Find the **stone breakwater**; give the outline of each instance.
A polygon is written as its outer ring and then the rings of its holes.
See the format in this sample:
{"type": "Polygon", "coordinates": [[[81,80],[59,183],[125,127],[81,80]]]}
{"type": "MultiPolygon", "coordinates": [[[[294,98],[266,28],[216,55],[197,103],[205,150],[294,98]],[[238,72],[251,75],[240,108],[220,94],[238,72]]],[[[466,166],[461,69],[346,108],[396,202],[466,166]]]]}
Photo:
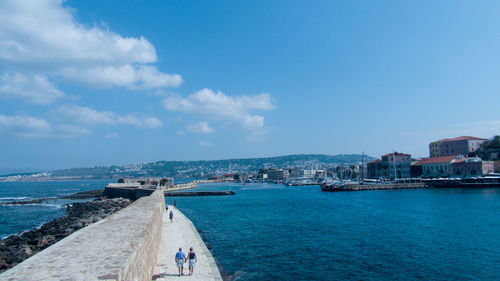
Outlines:
{"type": "Polygon", "coordinates": [[[234,195],[237,193],[234,191],[195,191],[181,192],[175,191],[177,192],[166,192],[165,191],[164,196],[168,197],[169,196],[175,196],[173,197],[180,196],[211,196],[230,195],[234,195]]]}
{"type": "Polygon", "coordinates": [[[165,211],[165,202],[162,190],[157,190],[150,196],[140,198],[121,210],[99,221],[77,231],[12,268],[0,274],[0,280],[48,281],[57,280],[98,280],[115,281],[132,280],[143,281],[152,280],[153,272],[157,258],[157,253],[162,235],[162,218],[165,211]]]}
{"type": "Polygon", "coordinates": [[[34,229],[19,235],[13,235],[0,241],[0,273],[18,264],[76,231],[109,216],[121,209],[128,206],[131,202],[130,200],[121,198],[112,199],[98,200],[86,202],[69,204],[65,206],[65,211],[67,212],[67,216],[55,219],[45,224],[38,229],[34,229]]]}
{"type": "Polygon", "coordinates": [[[338,191],[354,191],[377,190],[400,189],[410,189],[423,188],[432,187],[423,182],[418,182],[416,183],[398,183],[376,184],[367,184],[363,185],[359,184],[352,184],[346,185],[338,191]]]}
{"type": "Polygon", "coordinates": [[[104,194],[104,189],[100,189],[96,190],[93,190],[80,192],[68,195],[53,197],[38,198],[30,200],[18,200],[14,201],[0,202],[0,205],[20,205],[39,204],[50,201],[50,200],[67,199],[84,199],[101,198],[104,194]]]}

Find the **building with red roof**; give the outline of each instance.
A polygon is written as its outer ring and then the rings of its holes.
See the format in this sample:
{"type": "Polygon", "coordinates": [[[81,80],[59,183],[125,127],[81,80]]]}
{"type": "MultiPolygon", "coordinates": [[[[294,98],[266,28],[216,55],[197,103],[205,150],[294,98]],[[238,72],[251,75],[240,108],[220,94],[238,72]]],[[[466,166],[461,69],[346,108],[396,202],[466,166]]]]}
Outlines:
{"type": "Polygon", "coordinates": [[[422,177],[428,178],[451,177],[457,177],[461,178],[466,177],[476,177],[486,175],[494,172],[494,161],[484,161],[478,157],[469,157],[461,155],[452,155],[450,156],[443,156],[427,158],[421,160],[413,165],[417,167],[421,166],[422,177]]]}
{"type": "Polygon", "coordinates": [[[377,159],[368,163],[367,166],[367,170],[368,178],[388,178],[392,179],[399,178],[409,178],[410,176],[411,156],[412,155],[398,152],[395,152],[387,154],[381,156],[381,159],[377,159]]]}
{"type": "Polygon", "coordinates": [[[478,157],[464,157],[460,159],[455,159],[451,164],[451,171],[452,177],[476,177],[483,176],[487,174],[490,174],[494,172],[494,161],[485,161],[478,157]]]}
{"type": "Polygon", "coordinates": [[[479,148],[481,144],[487,141],[487,139],[480,138],[471,136],[462,136],[454,138],[448,139],[443,139],[429,143],[429,157],[448,156],[463,154],[461,155],[467,155],[472,152],[474,152],[479,148]]]}
{"type": "Polygon", "coordinates": [[[451,174],[451,162],[456,159],[462,157],[462,155],[452,155],[448,156],[442,156],[427,158],[421,160],[414,164],[414,166],[421,166],[422,177],[430,178],[439,177],[449,177],[451,174]]]}

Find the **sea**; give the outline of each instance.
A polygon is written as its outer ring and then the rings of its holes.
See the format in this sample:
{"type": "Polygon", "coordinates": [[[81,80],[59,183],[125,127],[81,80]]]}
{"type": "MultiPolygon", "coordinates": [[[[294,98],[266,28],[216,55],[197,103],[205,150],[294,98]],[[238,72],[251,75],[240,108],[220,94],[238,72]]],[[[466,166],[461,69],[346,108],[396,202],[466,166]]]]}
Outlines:
{"type": "MultiPolygon", "coordinates": [[[[87,201],[85,200],[59,199],[52,199],[41,203],[22,205],[0,205],[0,238],[4,238],[10,235],[22,233],[38,227],[56,218],[65,216],[64,205],[74,202],[87,201]]],[[[60,196],[72,194],[77,192],[90,190],[103,189],[109,181],[60,181],[56,182],[0,182],[0,202],[27,201],[39,198],[54,198],[60,196]]]]}
{"type": "MultiPolygon", "coordinates": [[[[166,197],[166,202],[171,205],[175,199],[177,206],[195,225],[206,240],[224,271],[233,280],[500,280],[500,189],[465,189],[457,188],[435,189],[386,190],[351,192],[322,192],[318,186],[299,186],[289,187],[277,184],[255,183],[246,184],[202,184],[199,190],[235,190],[235,196],[180,197],[166,197]]],[[[58,203],[53,205],[13,206],[0,206],[0,232],[3,236],[36,227],[64,213],[58,203]]],[[[102,188],[106,182],[84,181],[78,182],[0,183],[0,200],[13,197],[44,197],[102,188]]],[[[187,248],[191,245],[179,245],[187,248]]]]}

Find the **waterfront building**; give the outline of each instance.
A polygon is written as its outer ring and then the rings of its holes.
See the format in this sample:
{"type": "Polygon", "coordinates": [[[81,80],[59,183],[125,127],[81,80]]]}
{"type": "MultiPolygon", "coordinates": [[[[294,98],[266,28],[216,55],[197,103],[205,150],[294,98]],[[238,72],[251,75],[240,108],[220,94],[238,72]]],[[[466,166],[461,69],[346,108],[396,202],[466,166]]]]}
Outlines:
{"type": "Polygon", "coordinates": [[[337,178],[338,177],[337,172],[337,171],[336,167],[330,167],[328,168],[327,169],[327,177],[333,178],[337,178]]]}
{"type": "Polygon", "coordinates": [[[222,180],[225,181],[234,181],[235,179],[235,175],[237,174],[225,174],[222,176],[222,180]]]}
{"type": "Polygon", "coordinates": [[[419,161],[413,165],[417,167],[420,166],[422,172],[421,176],[425,178],[430,178],[449,177],[451,174],[451,164],[454,159],[460,159],[463,155],[452,155],[448,156],[441,156],[435,157],[425,158],[419,161]]]}
{"type": "Polygon", "coordinates": [[[500,172],[500,136],[494,136],[492,139],[484,143],[483,144],[480,149],[477,150],[475,154],[483,159],[494,161],[494,170],[496,173],[500,172]]]}
{"type": "MultiPolygon", "coordinates": [[[[123,178],[118,180],[117,182],[121,186],[142,187],[149,187],[147,188],[156,187],[163,187],[170,188],[174,186],[174,178],[172,177],[168,177],[164,178],[151,178],[133,179],[123,178]]],[[[113,185],[117,185],[118,186],[117,184],[113,184],[113,185]]]]}
{"type": "Polygon", "coordinates": [[[325,170],[315,170],[314,178],[326,178],[327,176],[327,171],[325,170]]]}
{"type": "Polygon", "coordinates": [[[267,169],[260,169],[262,170],[258,173],[261,173],[266,176],[262,178],[266,178],[271,181],[281,181],[289,179],[290,176],[289,171],[288,169],[280,169],[271,168],[267,169]]]}
{"type": "Polygon", "coordinates": [[[310,170],[304,170],[303,172],[303,176],[306,178],[313,178],[315,177],[315,173],[316,171],[312,169],[308,169],[310,170]]]}
{"type": "Polygon", "coordinates": [[[451,172],[453,177],[474,177],[483,176],[488,174],[492,174],[494,171],[494,161],[489,161],[483,160],[478,157],[463,157],[452,160],[451,165],[451,172]]]}
{"type": "Polygon", "coordinates": [[[367,172],[368,178],[388,178],[392,179],[399,178],[408,178],[412,175],[410,173],[411,159],[411,155],[403,153],[397,152],[382,155],[381,159],[379,159],[372,161],[367,164],[367,172]]]}
{"type": "Polygon", "coordinates": [[[287,169],[289,170],[290,178],[300,178],[304,177],[304,170],[299,168],[289,168],[291,169],[287,169]]]}
{"type": "Polygon", "coordinates": [[[381,161],[379,158],[368,163],[367,164],[367,178],[381,178],[380,171],[381,170],[378,163],[382,162],[381,161]]]}
{"type": "Polygon", "coordinates": [[[411,178],[416,178],[421,177],[423,173],[421,165],[417,165],[418,162],[422,160],[422,158],[412,158],[411,162],[410,171],[411,178]]]}
{"type": "Polygon", "coordinates": [[[248,181],[252,176],[251,174],[243,173],[238,173],[234,175],[234,179],[235,181],[244,182],[248,181]]]}
{"type": "Polygon", "coordinates": [[[258,173],[257,176],[257,178],[265,180],[268,178],[267,171],[269,169],[261,168],[258,173]]]}
{"type": "Polygon", "coordinates": [[[429,155],[432,159],[432,157],[446,156],[457,155],[467,155],[475,151],[480,148],[481,144],[487,141],[487,139],[480,138],[469,136],[461,136],[456,138],[448,139],[443,139],[429,143],[429,155]]]}

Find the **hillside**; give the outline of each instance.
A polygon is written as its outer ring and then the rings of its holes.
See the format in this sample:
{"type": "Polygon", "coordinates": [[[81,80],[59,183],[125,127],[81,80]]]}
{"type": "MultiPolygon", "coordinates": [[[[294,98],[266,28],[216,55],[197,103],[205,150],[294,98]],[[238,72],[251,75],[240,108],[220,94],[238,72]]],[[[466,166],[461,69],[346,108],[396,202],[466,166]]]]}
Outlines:
{"type": "MultiPolygon", "coordinates": [[[[317,169],[342,165],[355,164],[361,162],[361,155],[357,154],[344,154],[334,155],[312,154],[300,154],[298,155],[292,155],[262,158],[253,158],[197,161],[161,161],[146,163],[139,163],[124,165],[103,166],[86,168],[62,169],[39,174],[35,174],[37,178],[65,178],[106,179],[114,179],[124,177],[166,177],[189,178],[198,178],[229,173],[245,173],[254,172],[264,167],[286,168],[291,167],[298,167],[306,169],[317,169]]],[[[365,163],[375,158],[369,156],[365,156],[365,163]]]]}

